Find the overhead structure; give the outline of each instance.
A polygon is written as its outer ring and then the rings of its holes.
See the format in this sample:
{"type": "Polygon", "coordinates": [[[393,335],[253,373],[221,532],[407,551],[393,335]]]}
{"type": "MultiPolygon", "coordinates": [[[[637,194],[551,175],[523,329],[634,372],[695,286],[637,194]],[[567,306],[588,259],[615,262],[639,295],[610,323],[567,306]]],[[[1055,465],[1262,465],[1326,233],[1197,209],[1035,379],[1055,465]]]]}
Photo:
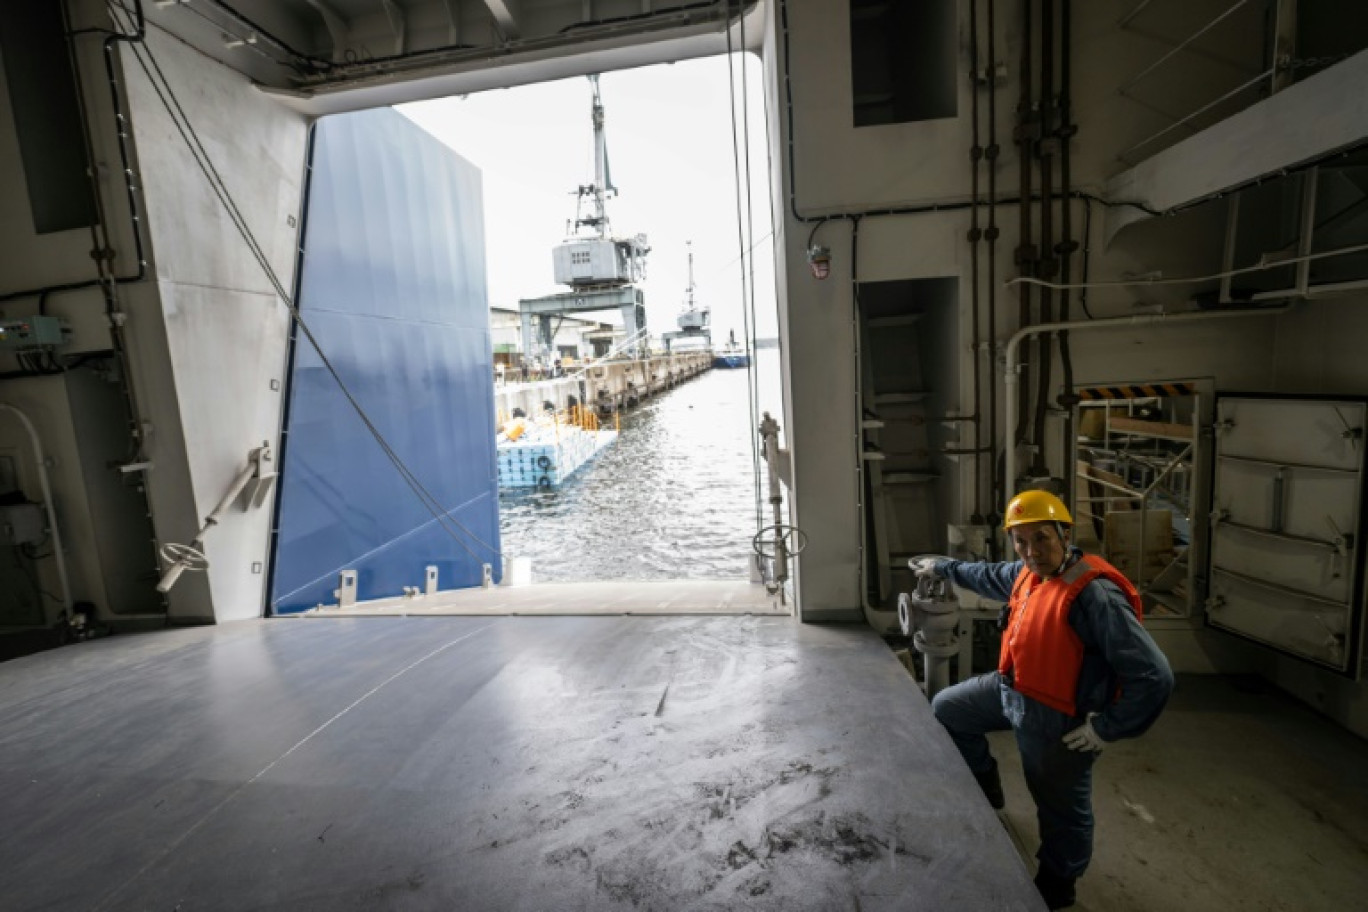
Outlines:
{"type": "Polygon", "coordinates": [[[571,292],[520,301],[521,329],[524,358],[531,359],[551,359],[557,319],[567,314],[617,309],[621,312],[624,336],[631,341],[625,352],[636,357],[645,338],[645,313],[643,292],[634,284],[645,278],[645,259],[650,250],[645,234],[625,238],[613,237],[605,203],[618,192],[611,182],[604,129],[604,112],[597,73],[589,76],[593,91],[591,112],[594,137],[594,180],[577,188],[576,217],[567,224],[567,239],[553,250],[555,282],[571,287],[571,292]]]}

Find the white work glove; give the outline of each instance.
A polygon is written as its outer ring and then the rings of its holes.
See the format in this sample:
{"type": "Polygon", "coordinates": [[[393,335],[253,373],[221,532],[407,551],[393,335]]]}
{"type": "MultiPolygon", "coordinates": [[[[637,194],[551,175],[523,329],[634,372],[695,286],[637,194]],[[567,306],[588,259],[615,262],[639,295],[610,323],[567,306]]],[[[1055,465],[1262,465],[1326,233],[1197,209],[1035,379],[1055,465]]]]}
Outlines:
{"type": "Polygon", "coordinates": [[[1067,748],[1075,751],[1101,753],[1106,743],[1097,733],[1093,727],[1092,721],[1098,714],[1091,712],[1083,725],[1065,734],[1062,739],[1067,748]]]}
{"type": "Polygon", "coordinates": [[[933,581],[940,577],[936,570],[936,558],[923,557],[909,561],[909,567],[918,578],[933,581]]]}

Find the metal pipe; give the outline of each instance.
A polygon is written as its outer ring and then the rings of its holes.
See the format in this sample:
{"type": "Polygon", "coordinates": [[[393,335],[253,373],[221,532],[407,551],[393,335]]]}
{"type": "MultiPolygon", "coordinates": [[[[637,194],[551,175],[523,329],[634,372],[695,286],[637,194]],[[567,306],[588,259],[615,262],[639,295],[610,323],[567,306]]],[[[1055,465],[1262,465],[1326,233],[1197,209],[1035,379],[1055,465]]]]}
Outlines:
{"type": "MultiPolygon", "coordinates": [[[[1019,213],[1019,234],[1016,258],[1019,273],[1024,277],[1033,278],[1035,270],[1035,253],[1032,248],[1031,160],[1034,152],[1031,109],[1032,75],[1032,0],[1023,0],[1023,20],[1022,48],[1019,70],[1020,87],[1018,99],[1016,133],[1019,161],[1019,193],[1022,203],[1019,213]]],[[[1009,436],[1008,453],[1025,440],[1024,420],[1029,411],[1028,391],[1023,383],[1013,390],[1019,398],[1016,404],[1016,422],[1007,421],[1006,432],[1009,436]]],[[[1030,283],[1023,283],[1023,287],[1019,289],[1018,326],[1023,328],[1031,324],[1031,298],[1030,283]]],[[[1009,471],[1005,483],[1012,486],[1014,479],[1009,471]]]]}
{"type": "MultiPolygon", "coordinates": [[[[1042,202],[1040,208],[1040,252],[1035,275],[1054,281],[1057,267],[1054,254],[1053,189],[1055,127],[1054,110],[1054,0],[1041,0],[1040,129],[1037,161],[1039,166],[1042,202]]],[[[1032,470],[1038,472],[1044,472],[1045,456],[1045,426],[1053,367],[1053,339],[1050,334],[1037,338],[1037,351],[1035,412],[1030,439],[1033,447],[1032,470]]],[[[1045,323],[1054,322],[1053,289],[1042,287],[1039,294],[1039,321],[1045,323]]]]}
{"type": "Polygon", "coordinates": [[[773,527],[775,531],[775,551],[773,577],[781,604],[785,604],[784,584],[788,578],[788,548],[785,540],[782,510],[782,492],[779,469],[779,464],[781,457],[778,442],[779,425],[766,411],[758,428],[764,447],[764,456],[768,469],[768,494],[772,512],[773,527]]]}
{"type": "Polygon", "coordinates": [[[1303,258],[1297,263],[1295,284],[1298,295],[1305,296],[1310,284],[1311,260],[1304,258],[1312,253],[1316,226],[1315,217],[1318,189],[1319,168],[1312,168],[1304,175],[1301,188],[1302,196],[1302,215],[1298,251],[1298,255],[1303,258]]]}
{"type": "Polygon", "coordinates": [[[1123,29],[1147,7],[1154,0],[1142,0],[1137,5],[1118,22],[1118,28],[1123,29]]]}
{"type": "Polygon", "coordinates": [[[41,494],[44,500],[52,545],[53,555],[55,559],[63,598],[64,620],[69,621],[73,615],[73,602],[63,548],[47,468],[47,464],[41,441],[33,424],[26,414],[20,408],[8,403],[0,403],[0,410],[7,410],[16,415],[24,426],[30,439],[39,478],[41,494]]]}
{"type": "Polygon", "coordinates": [[[891,631],[896,620],[896,612],[870,604],[867,577],[869,542],[867,533],[864,461],[861,455],[863,448],[863,417],[864,409],[863,350],[861,342],[859,284],[858,237],[861,218],[856,217],[851,220],[852,227],[850,257],[852,300],[851,324],[853,352],[855,365],[855,420],[854,439],[856,451],[855,484],[859,534],[859,545],[857,583],[863,616],[871,627],[882,633],[891,631]]]}
{"type": "Polygon", "coordinates": [[[981,406],[980,331],[980,244],[982,237],[980,226],[980,168],[983,152],[980,142],[980,109],[978,75],[978,14],[979,0],[970,0],[970,45],[972,142],[971,147],[971,225],[969,236],[971,251],[971,318],[973,389],[973,423],[974,479],[973,522],[982,523],[982,472],[978,452],[981,446],[981,423],[979,419],[981,406]]]}
{"type": "Polygon", "coordinates": [[[1304,297],[1313,297],[1361,291],[1368,288],[1368,280],[1353,280],[1336,283],[1325,283],[1313,285],[1308,285],[1304,292],[1293,290],[1281,292],[1261,292],[1251,295],[1252,301],[1275,299],[1295,294],[1304,297]]]}
{"type": "MultiPolygon", "coordinates": [[[[1007,285],[1024,284],[1049,285],[1055,289],[1074,288],[1125,287],[1190,284],[1196,284],[1218,280],[1231,276],[1253,273],[1310,260],[1318,260],[1368,251],[1368,244],[1358,244],[1301,256],[1289,257],[1268,261],[1266,253],[1259,263],[1249,266],[1225,270],[1214,274],[1173,278],[1158,277],[1074,284],[1064,283],[1050,283],[1039,279],[1020,277],[1007,281],[1007,285]]],[[[1277,296],[1294,294],[1294,290],[1290,289],[1285,292],[1267,292],[1259,294],[1277,296]]],[[[1350,283],[1339,283],[1342,287],[1350,283]]],[[[1314,285],[1307,293],[1315,290],[1314,285]]]]}
{"type": "MultiPolygon", "coordinates": [[[[1062,239],[1057,249],[1061,276],[1066,283],[1071,280],[1071,255],[1079,247],[1072,237],[1072,186],[1070,144],[1076,128],[1072,121],[1071,94],[1072,0],[1061,0],[1061,60],[1058,139],[1060,146],[1060,227],[1062,239]]],[[[1062,375],[1062,389],[1061,404],[1067,408],[1064,426],[1064,442],[1065,462],[1062,475],[1065,481],[1066,502],[1072,499],[1076,483],[1076,461],[1066,456],[1074,438],[1074,376],[1068,332],[1060,332],[1058,336],[1062,375]]],[[[1071,291],[1066,289],[1060,293],[1059,320],[1065,323],[1071,321],[1071,291]]]]}
{"type": "MultiPolygon", "coordinates": [[[[999,231],[997,224],[997,161],[999,150],[996,140],[996,69],[995,0],[987,0],[988,63],[988,142],[986,153],[988,164],[988,190],[987,267],[986,278],[988,286],[986,352],[974,354],[986,357],[988,374],[988,414],[989,426],[987,446],[990,452],[988,459],[989,487],[988,498],[991,505],[986,519],[992,524],[992,519],[1003,500],[998,482],[996,449],[997,445],[996,276],[996,250],[999,231]]],[[[989,536],[990,542],[995,542],[995,536],[989,536]]]]}
{"type": "MultiPolygon", "coordinates": [[[[1021,366],[1017,360],[1017,350],[1022,340],[1031,335],[1046,332],[1129,328],[1160,323],[1188,322],[1281,314],[1293,307],[1290,303],[1281,306],[1207,312],[1187,312],[1176,314],[1150,314],[1127,317],[1061,322],[1024,327],[1016,332],[1008,341],[1005,353],[1004,384],[1008,391],[1006,396],[1007,422],[1009,428],[1014,417],[1012,390],[1019,382],[1017,374],[1021,366]]],[[[1008,446],[1006,453],[1006,478],[1013,479],[1016,468],[1016,447],[1008,446]]]]}
{"type": "MultiPolygon", "coordinates": [[[[913,647],[923,656],[923,685],[927,697],[931,698],[950,685],[949,658],[960,653],[959,634],[960,607],[953,586],[945,578],[932,581],[918,577],[912,592],[900,594],[898,601],[898,621],[902,633],[911,638],[913,647]]],[[[944,559],[946,555],[920,554],[909,560],[909,567],[922,558],[944,559]]],[[[967,670],[962,668],[960,674],[961,678],[967,677],[967,670]]]]}

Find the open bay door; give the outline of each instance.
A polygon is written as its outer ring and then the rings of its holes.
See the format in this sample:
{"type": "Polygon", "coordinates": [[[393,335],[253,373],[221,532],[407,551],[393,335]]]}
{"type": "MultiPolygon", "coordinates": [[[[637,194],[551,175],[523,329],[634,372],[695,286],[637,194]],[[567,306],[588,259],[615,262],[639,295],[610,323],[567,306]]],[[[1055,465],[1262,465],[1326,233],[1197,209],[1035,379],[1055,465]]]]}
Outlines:
{"type": "Polygon", "coordinates": [[[1355,677],[1363,600],[1363,551],[1362,546],[1365,402],[1356,400],[1232,397],[1217,399],[1208,610],[1210,625],[1256,640],[1277,650],[1355,677]]]}

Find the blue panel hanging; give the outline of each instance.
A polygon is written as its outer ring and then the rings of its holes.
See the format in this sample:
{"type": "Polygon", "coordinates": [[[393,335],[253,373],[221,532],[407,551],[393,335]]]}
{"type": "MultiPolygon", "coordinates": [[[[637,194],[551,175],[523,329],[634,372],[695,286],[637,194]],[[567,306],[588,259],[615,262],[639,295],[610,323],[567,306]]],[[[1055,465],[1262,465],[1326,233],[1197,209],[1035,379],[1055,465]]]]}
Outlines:
{"type": "Polygon", "coordinates": [[[327,357],[386,441],[440,507],[425,506],[378,444],[304,336],[297,332],[289,395],[271,596],[272,611],[283,614],[333,602],[340,570],[356,569],[360,600],[400,595],[405,586],[423,586],[425,566],[437,565],[440,589],[480,585],[485,562],[498,567],[499,530],[494,438],[492,349],[489,336],[480,172],[396,111],[384,109],[324,118],[315,128],[299,296],[300,310],[327,357]]]}

